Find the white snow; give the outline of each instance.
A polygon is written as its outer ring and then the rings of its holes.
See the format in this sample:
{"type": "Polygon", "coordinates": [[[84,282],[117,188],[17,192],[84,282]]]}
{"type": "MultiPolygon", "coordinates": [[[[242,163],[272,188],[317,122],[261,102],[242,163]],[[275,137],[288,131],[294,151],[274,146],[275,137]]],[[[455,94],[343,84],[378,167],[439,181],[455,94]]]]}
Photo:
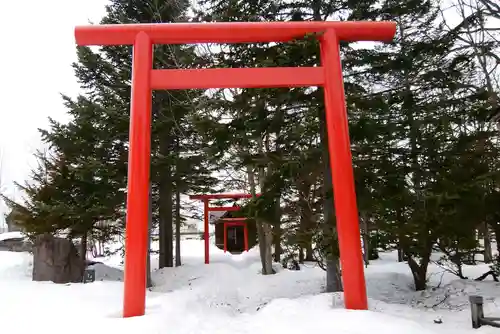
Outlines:
{"type": "MultiPolygon", "coordinates": [[[[325,273],[313,264],[304,265],[300,271],[289,271],[276,266],[278,274],[270,276],[259,275],[260,263],[256,248],[241,255],[224,254],[219,248],[211,247],[211,265],[203,264],[203,241],[187,240],[182,242],[183,267],[158,269],[153,276],[156,287],[147,293],[147,305],[146,316],[126,319],[121,318],[123,286],[123,275],[119,257],[112,256],[95,265],[97,279],[95,283],[58,285],[31,281],[31,256],[26,253],[0,252],[0,325],[3,333],[26,333],[33,331],[44,333],[166,333],[181,334],[270,333],[274,334],[313,333],[321,331],[338,334],[357,334],[378,333],[389,334],[474,333],[496,333],[498,329],[486,327],[474,331],[471,327],[468,299],[469,294],[480,294],[486,297],[485,313],[500,316],[500,309],[495,303],[500,297],[500,284],[491,281],[481,282],[459,280],[435,266],[430,267],[430,288],[424,292],[413,292],[411,275],[406,264],[397,263],[395,253],[383,253],[381,259],[369,265],[366,272],[370,311],[349,311],[343,309],[342,295],[321,293],[324,287],[325,273]],[[434,323],[438,319],[442,320],[441,324],[434,323]]],[[[475,277],[486,271],[487,266],[471,266],[464,269],[466,274],[475,277]]],[[[153,267],[157,266],[157,260],[153,259],[153,267]]]]}
{"type": "Polygon", "coordinates": [[[22,232],[14,231],[15,232],[10,232],[0,233],[0,241],[3,241],[13,239],[24,239],[26,238],[24,234],[22,232]]]}

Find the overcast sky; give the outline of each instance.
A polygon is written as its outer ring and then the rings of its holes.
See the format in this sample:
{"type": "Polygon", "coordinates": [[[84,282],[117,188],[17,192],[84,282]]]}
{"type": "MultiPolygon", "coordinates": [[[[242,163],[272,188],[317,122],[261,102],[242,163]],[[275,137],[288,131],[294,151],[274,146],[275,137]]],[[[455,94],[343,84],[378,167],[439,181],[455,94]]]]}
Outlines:
{"type": "Polygon", "coordinates": [[[36,164],[33,158],[33,152],[41,146],[37,128],[46,126],[48,116],[64,121],[67,117],[59,93],[75,96],[79,88],[70,64],[76,60],[75,45],[73,34],[74,26],[86,24],[90,21],[97,23],[104,14],[107,0],[25,0],[23,1],[2,1],[0,12],[0,135],[1,176],[3,189],[7,194],[13,195],[15,190],[12,184],[14,180],[22,182],[36,164]]]}

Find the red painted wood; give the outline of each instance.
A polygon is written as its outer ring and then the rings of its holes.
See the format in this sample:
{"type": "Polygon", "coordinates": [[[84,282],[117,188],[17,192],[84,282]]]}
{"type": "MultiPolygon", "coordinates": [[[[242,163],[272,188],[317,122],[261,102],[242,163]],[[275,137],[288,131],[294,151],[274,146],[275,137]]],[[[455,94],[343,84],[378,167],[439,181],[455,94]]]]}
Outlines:
{"type": "Polygon", "coordinates": [[[209,209],[208,210],[212,212],[216,212],[233,211],[238,211],[242,208],[238,206],[232,206],[230,207],[209,207],[209,209]]]}
{"type": "Polygon", "coordinates": [[[245,251],[247,251],[248,253],[249,248],[248,231],[248,226],[246,223],[244,226],[244,245],[245,251]]]}
{"type": "Polygon", "coordinates": [[[223,224],[224,232],[224,253],[228,252],[227,251],[227,227],[228,227],[226,223],[223,224]]]}
{"type": "Polygon", "coordinates": [[[267,68],[226,68],[204,69],[177,69],[153,70],[151,76],[151,83],[152,89],[167,89],[171,90],[188,89],[231,88],[264,88],[297,87],[322,86],[324,82],[324,70],[320,67],[271,67],[267,68]]]}
{"type": "Polygon", "coordinates": [[[204,199],[204,238],[205,258],[205,264],[209,264],[209,204],[208,199],[204,199]]]}
{"type": "Polygon", "coordinates": [[[224,233],[224,252],[228,251],[227,250],[227,228],[230,227],[235,226],[239,226],[243,227],[244,231],[244,247],[245,251],[248,251],[249,247],[248,236],[248,229],[247,224],[243,221],[238,221],[228,222],[224,221],[223,223],[224,233]]]}
{"type": "MultiPolygon", "coordinates": [[[[241,193],[220,193],[218,194],[206,194],[190,195],[189,198],[193,200],[214,199],[234,199],[251,198],[252,196],[251,194],[241,193]]],[[[260,194],[255,195],[260,197],[260,194]]]]}
{"type": "Polygon", "coordinates": [[[132,83],[129,139],[130,138],[128,173],[127,209],[126,222],[124,287],[123,316],[128,317],[143,315],[145,311],[146,269],[146,264],[148,241],[149,189],[151,138],[151,105],[152,101],[150,83],[150,69],[152,65],[152,44],[148,35],[144,33],[135,34],[132,67],[132,83]]]}
{"type": "Polygon", "coordinates": [[[316,33],[321,34],[327,30],[333,30],[341,41],[391,41],[396,32],[396,24],[392,22],[374,21],[308,21],[306,22],[248,22],[192,23],[176,23],[109,25],[95,25],[79,26],[75,28],[75,38],[77,45],[132,45],[138,32],[146,32],[154,44],[184,44],[207,43],[241,43],[264,42],[284,42],[303,37],[308,34],[316,33]]]}
{"type": "Polygon", "coordinates": [[[350,142],[341,63],[339,51],[339,39],[333,30],[328,30],[321,38],[321,57],[325,71],[326,80],[324,93],[329,155],[332,174],[332,181],[334,193],[334,200],[342,273],[342,278],[344,290],[344,299],[346,308],[366,310],[368,306],[361,248],[361,241],[355,191],[350,142]]]}
{"type": "MultiPolygon", "coordinates": [[[[148,202],[151,118],[151,84],[174,89],[205,87],[211,83],[220,88],[240,84],[246,87],[260,87],[265,84],[290,86],[324,82],[327,128],[334,189],[346,309],[367,309],[366,292],[363,269],[349,139],[339,51],[339,41],[392,41],[396,31],[396,24],[392,22],[336,22],[310,21],[306,22],[252,22],[198,23],[136,24],[120,25],[96,25],[75,27],[75,40],[78,45],[134,45],[134,57],[132,67],[132,90],[127,204],[124,317],[143,315],[145,311],[145,294],[148,211],[148,202]],[[312,33],[318,35],[321,40],[322,69],[294,69],[284,74],[281,69],[250,70],[244,69],[227,71],[219,69],[194,72],[160,72],[152,69],[152,44],[233,43],[262,42],[284,42],[303,37],[312,33]],[[250,78],[244,82],[233,73],[250,73],[250,78]],[[295,84],[289,77],[269,78],[280,73],[285,76],[295,76],[295,84]],[[179,78],[177,83],[167,83],[167,76],[179,78]],[[198,78],[200,83],[184,76],[190,73],[198,78]],[[209,75],[216,75],[219,80],[210,80],[209,75]],[[304,70],[305,79],[296,74],[304,70]],[[261,73],[261,83],[257,82],[257,73],[261,73]],[[322,70],[323,75],[317,73],[322,70]]],[[[247,194],[215,194],[211,195],[195,195],[190,198],[204,200],[205,263],[209,262],[208,199],[236,198],[252,198],[247,194]]]]}

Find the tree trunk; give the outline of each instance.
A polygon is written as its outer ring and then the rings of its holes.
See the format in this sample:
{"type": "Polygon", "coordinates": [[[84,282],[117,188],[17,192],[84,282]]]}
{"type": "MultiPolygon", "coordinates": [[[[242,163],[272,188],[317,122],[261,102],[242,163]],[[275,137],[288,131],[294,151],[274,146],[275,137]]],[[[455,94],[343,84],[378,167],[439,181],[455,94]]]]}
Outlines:
{"type": "Polygon", "coordinates": [[[326,292],[336,292],[343,291],[342,279],[340,269],[339,261],[338,257],[330,256],[332,257],[327,258],[326,263],[326,292]]]}
{"type": "MultiPolygon", "coordinates": [[[[322,227],[324,236],[332,236],[336,235],[336,226],[334,216],[333,190],[329,152],[327,133],[325,128],[326,120],[325,112],[323,108],[319,108],[320,131],[322,150],[322,156],[324,168],[323,187],[323,200],[324,222],[322,227]]],[[[341,278],[340,266],[338,252],[338,244],[332,242],[328,247],[326,262],[326,292],[337,292],[343,290],[341,278]]],[[[319,95],[323,100],[324,93],[319,95]]]]}
{"type": "Polygon", "coordinates": [[[305,257],[304,252],[304,248],[300,247],[299,250],[299,263],[302,264],[304,263],[305,257]]]}
{"type": "Polygon", "coordinates": [[[414,279],[415,290],[418,291],[422,291],[426,289],[427,279],[426,272],[427,274],[428,261],[423,260],[423,264],[418,264],[415,259],[411,256],[409,256],[408,259],[408,263],[411,269],[412,274],[414,279]]]}
{"type": "MultiPolygon", "coordinates": [[[[326,260],[326,292],[336,292],[343,291],[343,287],[341,277],[340,266],[338,254],[338,244],[331,244],[329,247],[329,251],[326,260]]],[[[334,215],[333,198],[328,194],[332,194],[331,170],[330,167],[329,160],[326,160],[326,167],[324,179],[324,187],[326,191],[324,202],[324,210],[325,220],[323,228],[326,232],[325,235],[330,236],[336,235],[336,228],[334,220],[334,215]]]]}
{"type": "Polygon", "coordinates": [[[88,240],[87,233],[84,233],[81,238],[81,243],[80,248],[81,246],[80,253],[80,258],[83,264],[84,263],[85,265],[86,261],[87,254],[88,240]]]}
{"type": "Polygon", "coordinates": [[[397,252],[398,258],[398,262],[404,262],[404,255],[403,251],[399,245],[398,244],[397,252]]]}
{"type": "Polygon", "coordinates": [[[275,221],[273,227],[273,232],[274,254],[274,261],[278,263],[281,261],[281,255],[282,251],[281,244],[282,231],[281,226],[281,211],[280,202],[278,198],[275,209],[276,211],[276,216],[275,221]]]}
{"type": "MultiPolygon", "coordinates": [[[[404,262],[405,260],[405,255],[403,250],[404,248],[402,244],[404,240],[404,236],[400,230],[398,230],[397,233],[398,240],[397,241],[397,248],[398,262],[404,262]]],[[[396,212],[396,220],[399,221],[403,221],[402,208],[398,208],[396,212]]]]}
{"type": "MultiPolygon", "coordinates": [[[[282,237],[281,218],[281,188],[276,192],[275,213],[275,219],[273,227],[274,256],[274,261],[280,264],[282,251],[281,242],[282,237]]],[[[275,137],[275,151],[280,157],[282,154],[282,139],[281,132],[282,126],[284,122],[284,113],[280,106],[275,112],[276,119],[275,120],[276,124],[275,137]]],[[[274,164],[273,163],[273,168],[278,169],[274,164]]]]}
{"type": "Polygon", "coordinates": [[[311,185],[303,181],[299,186],[299,199],[298,203],[300,211],[300,224],[299,228],[301,249],[302,253],[302,261],[314,261],[312,247],[312,242],[313,214],[310,206],[309,199],[311,185]],[[305,257],[303,255],[305,249],[305,257]]]}
{"type": "Polygon", "coordinates": [[[369,265],[370,254],[369,237],[368,222],[368,218],[366,213],[363,213],[361,217],[361,223],[362,235],[363,243],[364,257],[365,265],[369,265]]]}
{"type": "Polygon", "coordinates": [[[176,220],[175,243],[175,265],[176,267],[181,266],[181,232],[180,234],[181,228],[181,215],[180,211],[181,207],[181,199],[179,186],[178,185],[176,192],[176,212],[175,216],[176,220]]]}
{"type": "MultiPolygon", "coordinates": [[[[420,263],[417,262],[414,256],[408,255],[407,260],[413,276],[416,291],[421,291],[426,289],[427,285],[427,272],[428,266],[432,252],[432,248],[436,240],[432,240],[430,236],[424,243],[425,250],[424,248],[421,255],[420,263]]],[[[409,252],[405,253],[409,254],[409,252]]]]}
{"type": "MultiPolygon", "coordinates": [[[[259,219],[257,219],[256,224],[259,244],[260,256],[262,267],[262,274],[265,275],[273,274],[272,263],[272,255],[271,251],[272,239],[272,233],[271,229],[269,225],[264,223],[259,219]]],[[[255,177],[251,168],[247,166],[248,177],[250,189],[252,196],[256,197],[256,188],[255,177]]]]}
{"type": "Polygon", "coordinates": [[[314,258],[312,244],[311,240],[309,240],[309,241],[306,245],[305,251],[306,251],[305,261],[313,262],[314,260],[314,258]]]}
{"type": "Polygon", "coordinates": [[[264,243],[264,269],[263,274],[265,275],[269,275],[274,274],[274,271],[272,266],[273,262],[272,253],[272,246],[273,240],[272,225],[263,221],[261,222],[264,238],[265,236],[264,243]]]}
{"type": "Polygon", "coordinates": [[[173,220],[172,214],[173,210],[172,203],[172,183],[171,166],[166,165],[160,172],[159,197],[159,216],[160,220],[159,231],[160,247],[159,266],[160,268],[167,267],[173,267],[173,220]]]}
{"type": "Polygon", "coordinates": [[[493,227],[493,231],[495,235],[495,238],[497,251],[500,255],[500,228],[499,223],[497,223],[492,226],[493,227]]]}
{"type": "MultiPolygon", "coordinates": [[[[273,262],[272,253],[273,236],[272,225],[267,222],[260,220],[262,228],[264,239],[263,247],[264,253],[264,266],[265,270],[263,272],[264,275],[269,275],[274,273],[272,265],[273,262]]],[[[265,178],[265,171],[262,166],[259,170],[259,175],[260,187],[261,191],[265,190],[264,184],[265,178]]]]}
{"type": "Polygon", "coordinates": [[[493,259],[492,249],[491,244],[491,235],[488,223],[484,223],[483,227],[484,231],[484,262],[487,263],[491,263],[493,259]]]}

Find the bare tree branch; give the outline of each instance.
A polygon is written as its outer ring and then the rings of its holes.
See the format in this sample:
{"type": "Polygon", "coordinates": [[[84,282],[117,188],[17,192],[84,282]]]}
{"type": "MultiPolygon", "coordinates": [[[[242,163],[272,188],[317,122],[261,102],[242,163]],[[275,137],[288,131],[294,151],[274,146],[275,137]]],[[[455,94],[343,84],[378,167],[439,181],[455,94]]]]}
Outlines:
{"type": "Polygon", "coordinates": [[[0,193],[2,193],[3,187],[3,178],[2,180],[3,172],[3,154],[1,148],[0,149],[0,193]]]}
{"type": "Polygon", "coordinates": [[[453,27],[449,25],[443,11],[442,15],[444,26],[448,29],[449,33],[455,35],[460,42],[453,52],[464,52],[473,56],[478,69],[478,76],[474,84],[488,93],[491,110],[491,119],[492,123],[497,123],[500,130],[500,91],[499,80],[500,74],[499,70],[500,58],[497,53],[500,51],[500,45],[497,26],[494,22],[492,28],[490,23],[500,20],[500,6],[496,1],[488,0],[454,0],[453,4],[451,8],[455,9],[462,21],[457,25],[453,27]]]}
{"type": "MultiPolygon", "coordinates": [[[[2,209],[5,208],[5,204],[4,201],[1,196],[3,193],[4,188],[3,171],[3,153],[0,147],[0,222],[3,222],[5,217],[4,214],[5,214],[2,209]]],[[[0,231],[1,233],[1,228],[0,231]]]]}

